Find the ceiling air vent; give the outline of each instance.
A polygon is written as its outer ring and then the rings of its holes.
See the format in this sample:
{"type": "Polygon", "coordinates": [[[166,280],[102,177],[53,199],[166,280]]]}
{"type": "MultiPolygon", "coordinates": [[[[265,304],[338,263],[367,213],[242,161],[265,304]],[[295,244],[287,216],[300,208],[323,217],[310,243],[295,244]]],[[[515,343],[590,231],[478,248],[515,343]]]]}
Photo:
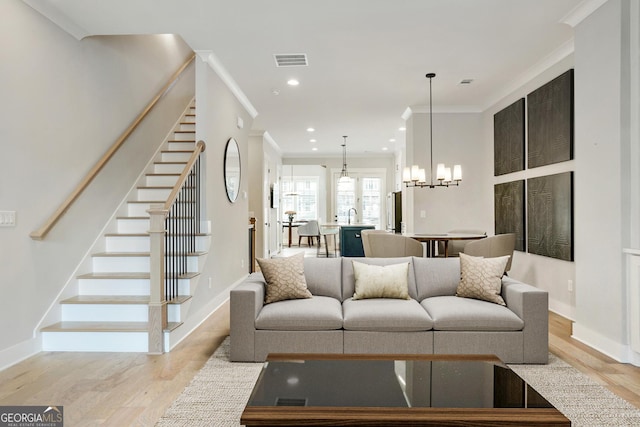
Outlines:
{"type": "Polygon", "coordinates": [[[277,67],[285,67],[304,66],[308,66],[307,58],[306,54],[275,54],[274,56],[276,63],[277,67]]]}
{"type": "Polygon", "coordinates": [[[461,80],[459,84],[462,85],[468,85],[472,83],[473,81],[473,79],[465,79],[461,80]]]}

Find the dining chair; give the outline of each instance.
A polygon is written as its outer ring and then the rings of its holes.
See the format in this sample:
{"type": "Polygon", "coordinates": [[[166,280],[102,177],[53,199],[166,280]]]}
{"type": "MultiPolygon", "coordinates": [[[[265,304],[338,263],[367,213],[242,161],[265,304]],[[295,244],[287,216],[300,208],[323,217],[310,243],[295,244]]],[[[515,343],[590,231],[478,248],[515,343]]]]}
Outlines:
{"type": "Polygon", "coordinates": [[[309,220],[307,223],[300,225],[297,229],[299,240],[299,247],[303,237],[307,237],[307,242],[310,247],[314,244],[314,239],[317,238],[318,240],[318,247],[320,244],[320,232],[319,225],[317,220],[309,220]]]}
{"type": "Polygon", "coordinates": [[[513,254],[515,249],[516,237],[516,233],[510,233],[506,234],[501,234],[469,242],[465,245],[463,253],[473,256],[482,256],[487,258],[491,258],[509,255],[510,257],[505,268],[505,274],[511,269],[513,254]]]}
{"type": "Polygon", "coordinates": [[[398,257],[415,256],[422,257],[424,253],[424,246],[418,241],[409,237],[391,233],[381,230],[363,230],[361,232],[365,257],[387,258],[394,257],[398,257]]]}

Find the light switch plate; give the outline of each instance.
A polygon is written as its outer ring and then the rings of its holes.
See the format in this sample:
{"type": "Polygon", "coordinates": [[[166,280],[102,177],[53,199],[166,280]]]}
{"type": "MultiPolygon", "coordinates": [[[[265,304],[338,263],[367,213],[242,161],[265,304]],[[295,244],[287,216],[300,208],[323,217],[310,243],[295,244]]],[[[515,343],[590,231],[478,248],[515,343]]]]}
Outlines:
{"type": "Polygon", "coordinates": [[[16,225],[16,212],[14,211],[0,211],[0,227],[11,227],[16,225]]]}

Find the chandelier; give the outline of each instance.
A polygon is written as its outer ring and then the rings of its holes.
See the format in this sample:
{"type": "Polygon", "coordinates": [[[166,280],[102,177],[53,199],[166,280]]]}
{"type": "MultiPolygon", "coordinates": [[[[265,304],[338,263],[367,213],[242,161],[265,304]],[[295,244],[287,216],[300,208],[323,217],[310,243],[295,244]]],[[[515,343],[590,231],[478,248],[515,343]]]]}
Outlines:
{"type": "Polygon", "coordinates": [[[434,183],[433,176],[433,135],[432,118],[433,114],[432,101],[432,78],[436,77],[435,73],[429,73],[425,75],[429,80],[429,110],[430,132],[429,138],[430,152],[430,173],[429,182],[427,182],[425,169],[418,166],[420,165],[413,165],[410,167],[405,167],[403,171],[403,181],[406,187],[418,187],[422,188],[426,187],[430,188],[441,187],[458,186],[462,178],[462,172],[461,165],[454,165],[453,170],[453,175],[450,167],[447,167],[442,163],[437,164],[436,173],[436,179],[439,183],[434,183]]]}
{"type": "Polygon", "coordinates": [[[338,182],[341,183],[349,182],[350,178],[347,171],[346,149],[346,140],[347,136],[343,136],[344,140],[342,144],[343,152],[343,164],[341,174],[338,182]]]}

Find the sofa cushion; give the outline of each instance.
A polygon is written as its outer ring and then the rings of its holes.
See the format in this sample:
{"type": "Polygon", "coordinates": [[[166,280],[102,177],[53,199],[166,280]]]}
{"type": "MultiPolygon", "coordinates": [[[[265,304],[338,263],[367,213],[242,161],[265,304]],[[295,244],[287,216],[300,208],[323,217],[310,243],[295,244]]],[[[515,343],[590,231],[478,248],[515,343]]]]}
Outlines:
{"type": "Polygon", "coordinates": [[[408,274],[409,264],[408,262],[383,266],[374,265],[358,262],[354,260],[353,265],[355,281],[355,293],[352,295],[354,300],[374,298],[384,298],[409,299],[408,290],[408,274]]]}
{"type": "Polygon", "coordinates": [[[256,329],[265,330],[292,330],[299,331],[332,330],[341,329],[343,324],[342,309],[340,302],[333,298],[322,296],[313,296],[312,298],[306,299],[286,300],[264,306],[258,315],[255,322],[256,329]]]}
{"type": "Polygon", "coordinates": [[[458,257],[442,258],[416,258],[413,259],[413,263],[417,292],[417,299],[420,301],[428,297],[439,296],[452,296],[456,294],[456,290],[460,280],[460,261],[458,257]]]}
{"type": "Polygon", "coordinates": [[[342,289],[343,301],[352,297],[355,292],[355,276],[353,266],[353,260],[366,264],[382,266],[386,265],[397,264],[408,262],[410,263],[408,273],[408,288],[409,296],[414,299],[417,299],[415,280],[412,263],[413,257],[389,258],[350,257],[342,257],[342,289]]]}
{"type": "Polygon", "coordinates": [[[524,329],[524,321],[506,307],[484,301],[453,296],[429,297],[420,303],[429,314],[434,321],[434,330],[451,331],[515,331],[524,329]]]}
{"type": "Polygon", "coordinates": [[[312,295],[307,287],[304,272],[304,254],[302,253],[290,257],[267,259],[256,259],[266,281],[265,298],[265,304],[271,303],[284,300],[302,298],[310,298],[312,295]]]}
{"type": "Polygon", "coordinates": [[[460,253],[460,264],[461,276],[456,295],[460,297],[473,298],[491,302],[502,305],[506,305],[501,295],[502,278],[506,265],[509,260],[509,256],[490,258],[475,257],[460,253]]]}
{"type": "Polygon", "coordinates": [[[432,329],[433,322],[429,315],[416,300],[386,299],[376,299],[354,300],[350,298],[343,302],[344,329],[358,331],[379,331],[383,332],[404,331],[423,331],[432,329]]]}
{"type": "Polygon", "coordinates": [[[342,272],[342,262],[340,258],[326,258],[304,257],[304,272],[308,289],[314,295],[327,296],[342,301],[342,288],[341,284],[342,272]]]}

